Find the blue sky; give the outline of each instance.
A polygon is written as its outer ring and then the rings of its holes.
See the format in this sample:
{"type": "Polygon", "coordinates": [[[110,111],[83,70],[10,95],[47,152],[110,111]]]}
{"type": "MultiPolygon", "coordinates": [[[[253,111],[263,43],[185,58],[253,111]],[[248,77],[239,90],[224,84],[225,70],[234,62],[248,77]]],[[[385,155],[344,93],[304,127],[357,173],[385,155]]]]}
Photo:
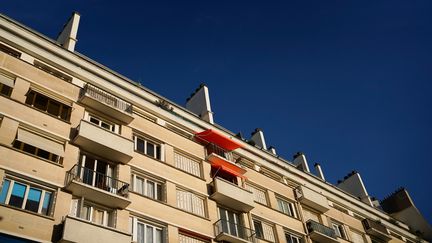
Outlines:
{"type": "Polygon", "coordinates": [[[296,151],[304,151],[311,165],[320,162],[328,181],[334,183],[352,170],[359,170],[370,194],[380,199],[401,186],[406,186],[421,212],[432,222],[431,185],[431,174],[432,96],[432,2],[428,0],[407,1],[403,0],[375,1],[310,0],[302,1],[151,1],[28,1],[2,1],[1,12],[50,37],[55,37],[73,10],[82,14],[76,50],[184,106],[186,99],[201,82],[208,84],[216,122],[234,132],[242,132],[247,138],[256,127],[262,128],[268,144],[276,147],[278,154],[289,160],[296,151]]]}

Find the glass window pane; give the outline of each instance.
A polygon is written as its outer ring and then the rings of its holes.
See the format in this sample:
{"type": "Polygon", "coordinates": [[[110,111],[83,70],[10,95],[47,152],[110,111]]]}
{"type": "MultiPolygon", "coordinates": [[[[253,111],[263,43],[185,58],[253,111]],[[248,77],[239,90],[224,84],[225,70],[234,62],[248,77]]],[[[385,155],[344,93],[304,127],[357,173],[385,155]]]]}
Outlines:
{"type": "Polygon", "coordinates": [[[30,188],[27,198],[25,209],[34,212],[38,212],[39,205],[41,197],[42,191],[38,189],[32,188],[30,188]]]}
{"type": "Polygon", "coordinates": [[[83,205],[80,215],[80,218],[88,220],[90,220],[90,206],[86,205],[83,205]]]}
{"type": "Polygon", "coordinates": [[[155,242],[156,243],[162,243],[163,232],[164,231],[160,229],[156,229],[155,242]]]}
{"type": "Polygon", "coordinates": [[[60,108],[61,104],[52,100],[51,99],[48,105],[48,113],[53,114],[51,115],[59,116],[60,108]]]}
{"type": "Polygon", "coordinates": [[[111,130],[111,125],[102,121],[101,123],[101,127],[107,129],[107,130],[111,130]]]}
{"type": "Polygon", "coordinates": [[[141,223],[138,223],[137,228],[137,242],[140,243],[144,243],[145,239],[145,231],[144,229],[145,225],[141,223]]]}
{"type": "Polygon", "coordinates": [[[162,200],[162,185],[158,184],[157,185],[157,192],[156,199],[158,200],[162,200]]]}
{"type": "Polygon", "coordinates": [[[67,106],[63,105],[62,104],[62,109],[61,113],[60,118],[66,121],[69,121],[70,118],[71,108],[67,106]]]}
{"type": "Polygon", "coordinates": [[[104,212],[102,210],[94,209],[93,211],[92,218],[92,222],[97,224],[102,225],[103,223],[103,216],[104,212]]]}
{"type": "Polygon", "coordinates": [[[90,117],[90,122],[99,126],[99,122],[101,122],[99,120],[93,117],[90,117]]]}
{"type": "Polygon", "coordinates": [[[32,105],[33,100],[35,93],[33,92],[29,92],[27,95],[27,97],[25,103],[31,105],[32,105]]]}
{"type": "Polygon", "coordinates": [[[24,199],[24,195],[26,191],[26,186],[23,184],[15,182],[13,188],[11,196],[9,201],[9,205],[21,208],[23,204],[24,199]]]}
{"type": "Polygon", "coordinates": [[[143,154],[144,150],[144,141],[142,139],[138,138],[137,139],[137,151],[142,152],[143,154]]]}
{"type": "Polygon", "coordinates": [[[41,157],[45,159],[49,159],[50,157],[50,153],[47,151],[40,149],[38,149],[37,156],[41,157]]]}
{"type": "Polygon", "coordinates": [[[153,227],[148,225],[146,227],[146,243],[153,243],[153,227]]]}
{"type": "Polygon", "coordinates": [[[153,198],[155,197],[155,192],[154,194],[155,186],[154,182],[148,181],[147,182],[147,196],[153,198]]]}
{"type": "Polygon", "coordinates": [[[47,108],[48,102],[48,98],[44,96],[37,94],[35,99],[34,106],[35,107],[37,108],[45,111],[47,108]]]}
{"type": "Polygon", "coordinates": [[[35,154],[36,150],[36,148],[34,146],[27,144],[24,143],[23,150],[24,151],[28,153],[35,154]]]}
{"type": "Polygon", "coordinates": [[[155,145],[151,143],[147,142],[147,155],[154,157],[155,155],[155,145]]]}
{"type": "Polygon", "coordinates": [[[50,192],[45,192],[44,201],[43,200],[42,210],[42,214],[47,215],[49,214],[49,210],[51,201],[51,197],[52,193],[50,192]]]}
{"type": "Polygon", "coordinates": [[[0,203],[5,203],[8,191],[10,185],[10,181],[9,180],[5,180],[3,183],[2,192],[1,190],[0,197],[0,203]]]}

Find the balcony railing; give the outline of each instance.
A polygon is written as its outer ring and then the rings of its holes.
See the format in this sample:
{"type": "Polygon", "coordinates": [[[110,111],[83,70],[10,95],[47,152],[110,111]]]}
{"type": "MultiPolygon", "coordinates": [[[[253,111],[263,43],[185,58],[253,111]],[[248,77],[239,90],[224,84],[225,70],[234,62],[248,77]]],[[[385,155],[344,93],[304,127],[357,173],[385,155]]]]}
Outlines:
{"type": "Polygon", "coordinates": [[[256,233],[251,229],[244,227],[243,225],[237,224],[233,222],[221,219],[216,222],[215,222],[214,226],[216,237],[217,239],[221,234],[226,234],[247,241],[253,241],[253,237],[256,233]]]}
{"type": "Polygon", "coordinates": [[[328,227],[321,224],[312,220],[308,220],[306,223],[308,232],[310,233],[315,232],[319,233],[332,238],[336,239],[336,234],[333,228],[328,227]]]}
{"type": "Polygon", "coordinates": [[[233,157],[232,152],[226,150],[220,147],[215,144],[211,143],[209,143],[206,148],[207,148],[207,153],[208,155],[212,154],[212,153],[217,155],[231,162],[234,162],[234,158],[233,157]]]}
{"type": "Polygon", "coordinates": [[[119,180],[113,178],[102,173],[84,167],[80,165],[75,165],[66,173],[66,185],[67,185],[74,180],[78,181],[93,187],[98,188],[110,193],[124,197],[128,195],[129,184],[119,180]]]}
{"type": "Polygon", "coordinates": [[[129,103],[111,94],[92,85],[88,84],[86,84],[82,92],[83,92],[82,95],[87,95],[97,100],[102,103],[119,110],[125,112],[129,114],[132,114],[132,105],[129,103]]]}

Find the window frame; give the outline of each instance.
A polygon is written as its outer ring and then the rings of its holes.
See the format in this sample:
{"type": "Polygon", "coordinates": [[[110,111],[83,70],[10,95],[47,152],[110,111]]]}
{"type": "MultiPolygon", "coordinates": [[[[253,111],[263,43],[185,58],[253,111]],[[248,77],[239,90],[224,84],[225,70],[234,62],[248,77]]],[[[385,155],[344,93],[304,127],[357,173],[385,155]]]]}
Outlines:
{"type": "Polygon", "coordinates": [[[165,202],[165,182],[161,180],[157,179],[154,178],[150,176],[144,175],[134,172],[132,172],[131,175],[131,179],[132,179],[131,183],[132,187],[132,191],[138,194],[158,201],[165,202]],[[149,182],[154,183],[154,197],[149,196],[147,192],[148,189],[147,184],[149,182]],[[143,191],[142,193],[137,190],[138,180],[138,178],[142,180],[143,182],[143,191]],[[160,198],[158,198],[158,189],[157,189],[159,185],[160,190],[160,198]]]}
{"type": "Polygon", "coordinates": [[[30,88],[26,95],[26,97],[25,104],[26,104],[40,111],[49,115],[57,118],[64,121],[69,122],[71,117],[72,107],[54,99],[50,97],[40,93],[30,88]],[[59,109],[58,114],[53,114],[49,112],[48,112],[50,104],[50,103],[54,103],[54,102],[59,104],[60,105],[59,109]],[[43,98],[47,99],[44,109],[35,106],[35,102],[38,95],[41,98],[43,98]],[[66,110],[66,112],[64,115],[64,110],[66,110]],[[29,96],[32,95],[32,97],[29,96]]]}
{"type": "Polygon", "coordinates": [[[267,206],[269,205],[268,195],[267,194],[267,190],[263,188],[259,187],[249,183],[246,183],[246,189],[247,189],[252,192],[252,193],[254,197],[254,202],[267,206]],[[263,198],[265,202],[260,201],[261,198],[254,192],[257,191],[262,192],[264,196],[263,198]]]}
{"type": "Polygon", "coordinates": [[[14,148],[23,152],[30,155],[35,156],[42,159],[47,160],[54,163],[58,164],[62,164],[63,159],[64,158],[58,155],[47,151],[37,147],[30,144],[28,144],[18,140],[19,139],[15,139],[12,144],[12,145],[14,148]],[[25,146],[30,146],[34,148],[34,152],[27,151],[25,150],[25,146]],[[42,157],[44,156],[39,155],[39,152],[44,152],[48,153],[48,158],[42,157]]]}
{"type": "Polygon", "coordinates": [[[134,151],[159,161],[164,161],[164,144],[156,141],[147,137],[135,134],[133,135],[134,145],[134,151]],[[154,153],[153,155],[149,155],[147,150],[148,148],[148,144],[152,144],[154,147],[154,153]],[[143,151],[139,150],[138,147],[138,140],[141,140],[143,143],[143,151]],[[159,154],[158,152],[159,149],[159,154]]]}
{"type": "Polygon", "coordinates": [[[102,117],[86,111],[85,117],[88,122],[103,129],[113,133],[120,134],[120,125],[107,119],[103,118],[102,117]],[[109,126],[109,129],[103,126],[103,123],[109,126]],[[96,123],[90,120],[92,119],[97,120],[97,123],[96,123]]]}
{"type": "Polygon", "coordinates": [[[206,198],[202,196],[188,190],[186,190],[182,188],[176,187],[176,207],[179,209],[190,213],[201,217],[207,217],[206,198]],[[202,209],[198,208],[195,208],[194,201],[194,200],[198,199],[201,200],[202,204],[202,209]],[[179,199],[179,191],[180,193],[184,193],[186,194],[182,196],[186,199],[182,201],[185,206],[184,207],[179,203],[181,203],[179,199]],[[201,210],[202,214],[199,213],[201,210]]]}
{"type": "Polygon", "coordinates": [[[159,229],[161,233],[161,243],[167,242],[166,241],[166,235],[165,237],[166,226],[144,219],[134,216],[130,216],[129,219],[129,230],[132,238],[132,242],[140,243],[138,241],[138,226],[139,224],[143,225],[144,229],[143,241],[144,243],[148,243],[146,240],[146,231],[148,226],[153,228],[152,232],[153,236],[152,242],[157,243],[159,243],[159,242],[156,241],[156,236],[155,231],[156,233],[159,229]]]}
{"type": "Polygon", "coordinates": [[[267,241],[270,242],[276,242],[275,226],[272,224],[257,218],[253,218],[252,221],[252,223],[254,227],[255,233],[255,237],[261,240],[267,241]],[[271,228],[271,230],[272,236],[271,234],[272,239],[267,238],[268,236],[265,231],[263,225],[265,225],[271,228]],[[261,230],[257,230],[257,224],[260,229],[261,230]],[[262,232],[259,234],[257,234],[257,232],[262,232]]]}
{"type": "MultiPolygon", "coordinates": [[[[33,183],[23,180],[13,178],[15,177],[6,176],[3,181],[3,186],[5,183],[5,181],[9,181],[9,183],[5,196],[4,202],[0,202],[0,204],[6,205],[11,207],[20,209],[29,212],[45,216],[52,217],[53,213],[54,206],[55,190],[46,188],[46,187],[33,183]],[[24,196],[23,194],[21,206],[16,206],[10,205],[10,201],[14,188],[15,184],[20,184],[25,186],[24,196]],[[40,190],[41,194],[38,203],[38,208],[37,212],[27,209],[26,208],[28,201],[28,196],[31,189],[40,190]],[[43,213],[45,200],[47,194],[49,194],[49,200],[46,213],[43,213]]],[[[4,185],[0,193],[3,195],[4,185]]]]}
{"type": "Polygon", "coordinates": [[[276,198],[278,206],[278,211],[284,214],[294,218],[298,219],[298,215],[296,207],[294,203],[279,196],[276,196],[276,198]],[[284,207],[284,205],[282,205],[282,209],[281,207],[281,204],[285,204],[288,210],[288,212],[284,212],[286,211],[284,207]],[[280,202],[282,203],[279,203],[280,202]]]}
{"type": "Polygon", "coordinates": [[[296,234],[290,233],[292,232],[285,231],[285,239],[287,243],[302,243],[304,242],[303,240],[303,236],[302,236],[296,234]],[[291,238],[291,242],[288,239],[289,236],[291,238]],[[292,240],[294,237],[295,241],[292,240]]]}
{"type": "Polygon", "coordinates": [[[345,228],[344,224],[341,223],[333,220],[331,220],[331,228],[333,228],[337,237],[344,239],[347,239],[347,232],[345,228]]]}
{"type": "Polygon", "coordinates": [[[202,164],[199,159],[194,158],[191,156],[187,155],[184,153],[177,150],[175,150],[174,153],[174,162],[175,168],[176,168],[189,174],[197,177],[202,178],[202,164]],[[180,160],[178,162],[177,158],[178,159],[180,160]],[[197,168],[192,168],[195,167],[197,168]]]}

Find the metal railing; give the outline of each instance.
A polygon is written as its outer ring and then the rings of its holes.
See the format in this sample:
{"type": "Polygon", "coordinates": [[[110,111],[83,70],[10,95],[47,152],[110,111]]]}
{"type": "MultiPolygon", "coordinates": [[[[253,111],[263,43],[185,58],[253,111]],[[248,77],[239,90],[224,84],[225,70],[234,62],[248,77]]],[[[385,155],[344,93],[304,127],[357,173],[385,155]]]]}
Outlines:
{"type": "Polygon", "coordinates": [[[129,188],[129,184],[125,182],[118,180],[104,174],[76,164],[66,173],[66,185],[67,185],[74,180],[82,182],[93,187],[95,187],[116,195],[126,197],[128,193],[129,188]]]}
{"type": "Polygon", "coordinates": [[[336,239],[337,237],[334,229],[321,224],[312,220],[309,220],[306,222],[308,233],[317,232],[325,235],[332,238],[336,239]]]}
{"type": "Polygon", "coordinates": [[[383,234],[387,235],[387,229],[384,225],[379,222],[366,218],[367,219],[363,219],[362,222],[365,229],[366,230],[373,229],[383,234]]]}
{"type": "Polygon", "coordinates": [[[112,107],[130,114],[132,114],[132,105],[129,103],[109,93],[90,84],[86,84],[83,90],[81,95],[87,95],[107,105],[112,107]]]}
{"type": "Polygon", "coordinates": [[[234,162],[234,160],[232,152],[226,150],[220,147],[215,144],[211,143],[210,143],[206,146],[207,150],[207,154],[209,155],[213,153],[222,157],[231,162],[234,162]]]}
{"type": "Polygon", "coordinates": [[[237,224],[233,222],[221,219],[214,223],[214,227],[216,236],[217,236],[222,233],[225,233],[235,237],[243,239],[249,241],[253,241],[253,236],[254,238],[255,232],[251,229],[247,228],[240,224],[237,224]]]}

